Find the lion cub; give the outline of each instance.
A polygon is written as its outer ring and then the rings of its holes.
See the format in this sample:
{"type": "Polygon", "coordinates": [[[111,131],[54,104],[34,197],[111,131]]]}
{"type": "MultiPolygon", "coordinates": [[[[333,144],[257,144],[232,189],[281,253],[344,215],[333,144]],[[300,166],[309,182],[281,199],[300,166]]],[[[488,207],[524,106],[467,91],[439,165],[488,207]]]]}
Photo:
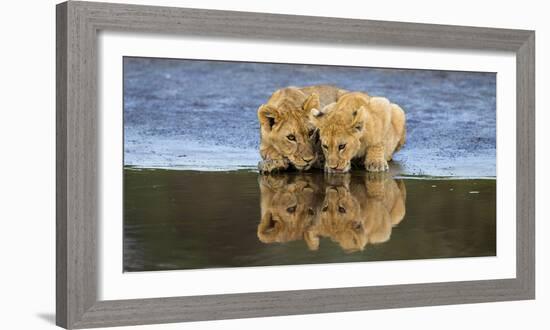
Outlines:
{"type": "Polygon", "coordinates": [[[261,219],[257,229],[257,235],[260,241],[264,243],[284,243],[296,240],[301,240],[307,228],[312,224],[317,213],[317,207],[321,199],[318,176],[309,176],[301,175],[291,176],[285,173],[280,175],[259,176],[259,183],[261,195],[260,210],[261,208],[261,219]]]}
{"type": "Polygon", "coordinates": [[[265,173],[287,169],[290,165],[299,170],[306,170],[314,166],[320,166],[318,139],[315,128],[309,119],[310,111],[314,108],[318,109],[337,100],[338,96],[347,92],[336,87],[327,85],[317,85],[302,88],[294,87],[288,87],[275,91],[269,99],[267,103],[260,106],[257,112],[260,125],[260,152],[262,159],[258,165],[259,171],[265,173]]]}
{"type": "Polygon", "coordinates": [[[304,236],[310,250],[318,250],[321,237],[327,237],[339,244],[342,249],[347,252],[363,251],[368,244],[376,244],[383,243],[389,240],[394,226],[398,225],[404,218],[405,214],[406,189],[403,180],[396,181],[386,173],[371,173],[353,177],[348,173],[330,177],[325,190],[325,197],[319,215],[308,229],[304,236]]]}
{"type": "Polygon", "coordinates": [[[367,171],[374,172],[388,171],[389,167],[387,162],[392,159],[392,155],[404,145],[406,136],[405,113],[398,105],[391,103],[384,97],[371,97],[364,93],[358,92],[349,92],[340,96],[337,101],[326,106],[322,110],[312,109],[311,118],[315,126],[319,128],[320,138],[325,159],[325,170],[330,173],[337,172],[346,172],[350,170],[352,160],[360,160],[367,171]]]}
{"type": "Polygon", "coordinates": [[[257,235],[262,244],[285,243],[303,239],[310,250],[319,250],[321,238],[327,238],[338,244],[346,252],[362,251],[369,244],[383,243],[390,239],[392,228],[397,225],[404,219],[406,209],[406,190],[403,180],[396,181],[387,173],[365,173],[353,176],[349,173],[327,176],[324,180],[322,175],[292,174],[284,173],[275,175],[259,176],[261,218],[257,228],[257,235]]]}

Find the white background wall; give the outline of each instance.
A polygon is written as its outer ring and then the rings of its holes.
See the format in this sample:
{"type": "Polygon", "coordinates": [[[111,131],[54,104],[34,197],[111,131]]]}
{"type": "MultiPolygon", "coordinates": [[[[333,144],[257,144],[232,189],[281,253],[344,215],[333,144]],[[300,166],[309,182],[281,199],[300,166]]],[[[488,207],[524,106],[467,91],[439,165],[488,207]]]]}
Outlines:
{"type": "MultiPolygon", "coordinates": [[[[3,2],[1,11],[0,87],[0,182],[2,186],[0,193],[0,250],[2,254],[0,277],[0,302],[4,312],[0,318],[0,329],[53,329],[55,305],[55,234],[55,5],[57,1],[27,0],[3,2]]],[[[135,1],[110,1],[218,9],[419,22],[512,28],[535,29],[537,35],[537,299],[533,301],[496,303],[297,316],[136,327],[150,329],[271,329],[304,327],[321,329],[340,328],[377,328],[472,329],[484,328],[511,329],[516,328],[549,329],[550,288],[548,284],[550,240],[544,238],[549,232],[548,219],[550,215],[544,187],[548,182],[548,155],[544,152],[550,133],[543,125],[549,118],[550,99],[548,92],[550,85],[550,22],[544,1],[434,1],[414,0],[364,2],[347,0],[329,1],[303,1],[293,0],[259,1],[231,0],[135,1]]]]}

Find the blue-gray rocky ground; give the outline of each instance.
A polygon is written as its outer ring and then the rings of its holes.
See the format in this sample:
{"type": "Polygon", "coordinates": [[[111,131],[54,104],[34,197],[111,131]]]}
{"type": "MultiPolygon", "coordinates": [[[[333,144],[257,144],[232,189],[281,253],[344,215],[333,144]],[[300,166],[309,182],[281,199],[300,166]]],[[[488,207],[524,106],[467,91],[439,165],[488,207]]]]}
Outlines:
{"type": "Polygon", "coordinates": [[[209,170],[255,169],[258,161],[259,131],[256,110],[276,89],[291,85],[333,84],[349,90],[367,91],[370,95],[383,96],[402,106],[407,116],[407,142],[404,148],[396,154],[392,166],[393,172],[402,175],[474,177],[496,177],[496,75],[492,73],[387,69],[322,66],[132,58],[124,58],[124,164],[128,166],[209,170]]]}

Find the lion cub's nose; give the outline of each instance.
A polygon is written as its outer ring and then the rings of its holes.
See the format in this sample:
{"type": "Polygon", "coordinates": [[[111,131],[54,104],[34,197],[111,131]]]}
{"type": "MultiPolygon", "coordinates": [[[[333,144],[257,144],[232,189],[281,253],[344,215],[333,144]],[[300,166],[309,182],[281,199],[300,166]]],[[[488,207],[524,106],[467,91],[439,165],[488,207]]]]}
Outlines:
{"type": "Polygon", "coordinates": [[[302,157],[303,160],[309,163],[315,158],[312,156],[309,157],[302,157]]]}

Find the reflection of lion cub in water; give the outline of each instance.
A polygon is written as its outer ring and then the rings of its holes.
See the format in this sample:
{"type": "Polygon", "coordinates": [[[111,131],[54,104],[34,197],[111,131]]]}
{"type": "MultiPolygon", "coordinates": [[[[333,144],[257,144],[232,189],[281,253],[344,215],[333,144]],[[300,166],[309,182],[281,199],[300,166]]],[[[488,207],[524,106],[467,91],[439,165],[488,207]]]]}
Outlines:
{"type": "Polygon", "coordinates": [[[385,242],[390,238],[392,228],[402,220],[405,214],[405,187],[402,181],[396,181],[384,174],[355,176],[345,175],[330,176],[328,182],[320,183],[322,177],[314,175],[294,175],[260,176],[261,204],[261,220],[257,231],[259,239],[264,243],[285,242],[304,239],[311,250],[318,250],[321,237],[327,237],[336,242],[347,252],[363,250],[368,243],[372,244],[385,242]]]}
{"type": "Polygon", "coordinates": [[[319,203],[320,198],[318,194],[320,189],[311,176],[302,175],[300,176],[279,175],[277,176],[260,176],[259,181],[261,193],[261,220],[257,230],[258,237],[262,243],[270,243],[277,242],[282,243],[299,239],[302,239],[305,231],[313,222],[316,211],[316,207],[319,203]]]}
{"type": "Polygon", "coordinates": [[[340,245],[346,251],[351,252],[365,249],[366,245],[386,242],[390,238],[392,227],[398,224],[404,218],[406,193],[403,181],[397,182],[386,175],[369,175],[351,178],[349,174],[335,177],[327,186],[324,200],[320,214],[315,223],[308,231],[307,236],[308,246],[313,249],[317,249],[319,245],[319,237],[329,237],[340,245]]]}
{"type": "Polygon", "coordinates": [[[319,131],[322,148],[326,160],[324,169],[328,172],[346,172],[350,170],[352,160],[360,160],[367,170],[372,172],[387,171],[388,167],[387,161],[391,160],[393,153],[399,150],[404,145],[406,136],[405,119],[405,112],[397,105],[389,102],[385,97],[371,97],[364,93],[358,92],[350,92],[340,96],[336,103],[329,104],[321,110],[312,108],[312,121],[319,131]]]}
{"type": "Polygon", "coordinates": [[[273,93],[266,104],[260,106],[257,113],[260,124],[260,152],[262,160],[258,165],[260,172],[265,173],[287,169],[290,165],[299,170],[307,170],[313,166],[320,167],[321,159],[317,159],[320,153],[316,129],[311,123],[309,117],[311,109],[323,107],[327,104],[335,102],[338,96],[346,92],[336,87],[327,85],[317,85],[303,88],[289,87],[280,89],[273,93]]]}

